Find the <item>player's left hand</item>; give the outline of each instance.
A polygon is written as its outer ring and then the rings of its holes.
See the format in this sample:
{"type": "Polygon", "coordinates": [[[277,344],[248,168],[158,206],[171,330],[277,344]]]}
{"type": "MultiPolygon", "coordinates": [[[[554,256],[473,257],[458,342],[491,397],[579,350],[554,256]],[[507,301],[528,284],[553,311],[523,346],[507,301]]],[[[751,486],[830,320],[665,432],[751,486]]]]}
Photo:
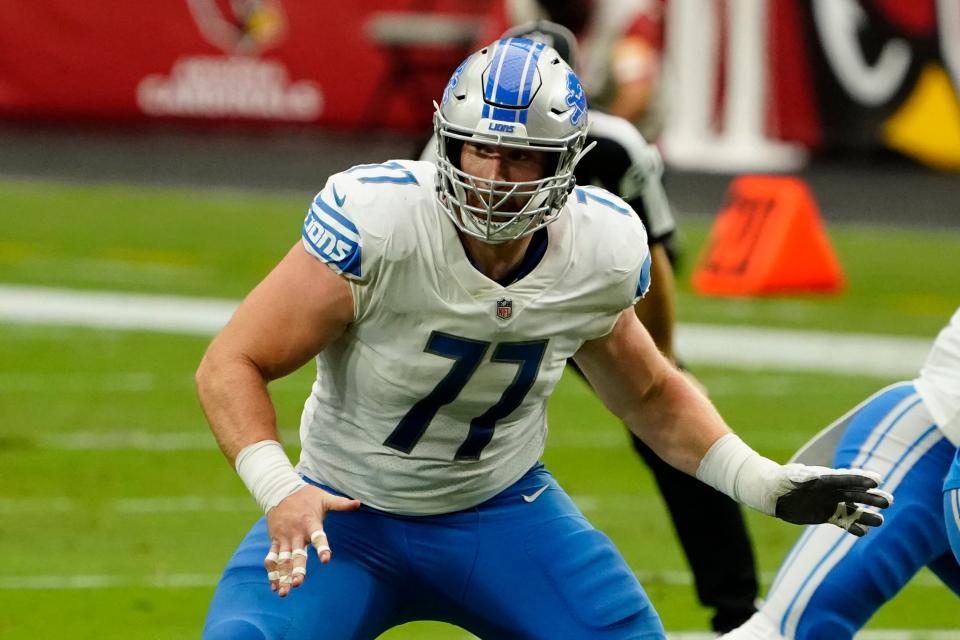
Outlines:
{"type": "Polygon", "coordinates": [[[854,469],[835,469],[797,464],[789,464],[781,467],[781,477],[776,492],[777,496],[775,513],[776,517],[795,524],[811,524],[830,523],[838,526],[857,536],[864,536],[870,528],[880,526],[883,522],[883,515],[865,508],[870,507],[882,509],[889,507],[893,502],[893,495],[877,488],[882,478],[874,472],[854,469]]]}

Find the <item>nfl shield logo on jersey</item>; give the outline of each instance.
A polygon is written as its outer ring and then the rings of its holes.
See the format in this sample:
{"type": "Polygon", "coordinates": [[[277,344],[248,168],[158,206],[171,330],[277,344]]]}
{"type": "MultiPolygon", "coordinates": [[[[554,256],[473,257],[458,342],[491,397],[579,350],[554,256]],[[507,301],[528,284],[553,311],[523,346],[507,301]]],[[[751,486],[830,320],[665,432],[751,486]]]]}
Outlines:
{"type": "Polygon", "coordinates": [[[512,299],[501,298],[496,301],[496,314],[499,319],[509,319],[512,314],[512,299]]]}

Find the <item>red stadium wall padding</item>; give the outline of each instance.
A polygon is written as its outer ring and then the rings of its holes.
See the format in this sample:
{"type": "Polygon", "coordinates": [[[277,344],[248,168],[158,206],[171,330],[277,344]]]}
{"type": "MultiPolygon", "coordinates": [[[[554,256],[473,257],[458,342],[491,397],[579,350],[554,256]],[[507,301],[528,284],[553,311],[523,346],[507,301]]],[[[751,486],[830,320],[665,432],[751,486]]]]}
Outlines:
{"type": "Polygon", "coordinates": [[[33,0],[8,6],[0,23],[0,117],[51,120],[91,120],[118,121],[177,120],[315,124],[343,128],[381,126],[419,129],[429,125],[433,101],[441,93],[449,73],[469,50],[486,23],[485,12],[492,0],[392,0],[345,2],[306,0],[173,0],[161,3],[54,0],[33,0]]]}
{"type": "MultiPolygon", "coordinates": [[[[422,131],[429,127],[433,100],[439,96],[452,70],[467,53],[499,34],[509,18],[508,0],[171,0],[165,2],[88,0],[32,0],[7,3],[0,20],[0,119],[63,122],[237,124],[254,127],[279,124],[344,129],[388,128],[422,131]]],[[[886,146],[938,167],[960,169],[960,5],[954,0],[834,0],[816,3],[800,0],[761,3],[732,0],[702,5],[699,0],[669,0],[667,49],[696,50],[696,30],[676,29],[685,22],[704,24],[703,5],[715,8],[720,53],[704,46],[698,55],[685,57],[684,69],[709,69],[714,73],[674,74],[694,81],[668,109],[667,137],[685,142],[687,161],[730,169],[735,158],[769,171],[777,161],[792,167],[804,157],[798,150],[873,150],[886,146]],[[728,36],[746,21],[750,38],[728,36]],[[763,14],[755,33],[748,15],[763,14]]],[[[680,162],[679,148],[664,143],[667,161],[680,162]]],[[[595,6],[627,0],[593,0],[595,6]]]]}

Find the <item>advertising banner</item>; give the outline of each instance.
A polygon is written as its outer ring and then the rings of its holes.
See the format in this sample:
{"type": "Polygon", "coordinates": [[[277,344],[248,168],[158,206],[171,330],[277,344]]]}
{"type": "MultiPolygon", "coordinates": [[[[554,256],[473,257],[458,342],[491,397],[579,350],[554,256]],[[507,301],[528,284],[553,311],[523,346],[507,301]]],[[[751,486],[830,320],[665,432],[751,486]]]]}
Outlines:
{"type": "Polygon", "coordinates": [[[339,127],[380,127],[421,128],[429,126],[432,100],[439,96],[452,68],[469,52],[485,22],[486,2],[416,2],[396,0],[345,2],[294,0],[173,0],[164,3],[37,0],[8,6],[0,23],[0,117],[48,120],[94,120],[115,122],[156,120],[251,123],[287,123],[339,127]]]}
{"type": "MultiPolygon", "coordinates": [[[[805,120],[818,126],[819,132],[797,132],[809,143],[811,137],[825,148],[868,149],[883,145],[935,166],[960,170],[960,3],[956,0],[915,0],[909,3],[890,0],[813,0],[799,3],[807,44],[806,58],[812,71],[816,118],[805,120]]],[[[784,123],[803,121],[785,100],[784,123]]]]}

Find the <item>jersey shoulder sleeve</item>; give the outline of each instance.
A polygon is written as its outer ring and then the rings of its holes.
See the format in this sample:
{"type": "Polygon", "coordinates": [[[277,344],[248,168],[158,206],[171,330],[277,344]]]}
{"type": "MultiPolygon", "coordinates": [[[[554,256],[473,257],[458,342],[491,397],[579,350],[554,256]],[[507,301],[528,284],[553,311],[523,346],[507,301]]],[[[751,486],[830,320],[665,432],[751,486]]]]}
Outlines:
{"type": "Polygon", "coordinates": [[[663,242],[675,231],[676,223],[663,187],[663,160],[656,147],[648,143],[632,123],[622,118],[601,112],[592,112],[590,134],[595,138],[617,146],[628,159],[629,165],[617,179],[617,192],[634,207],[644,221],[652,244],[663,242]]]}
{"type": "Polygon", "coordinates": [[[647,233],[641,220],[624,200],[604,189],[590,186],[577,186],[572,195],[574,201],[572,213],[577,217],[576,221],[578,230],[577,251],[583,254],[581,261],[586,265],[585,276],[598,278],[597,285],[601,290],[605,301],[617,312],[633,304],[645,295],[649,289],[651,260],[647,233]]]}
{"type": "Polygon", "coordinates": [[[390,253],[412,244],[414,238],[406,238],[413,226],[401,224],[404,218],[415,215],[417,201],[432,195],[432,181],[427,190],[423,189],[425,179],[432,180],[433,166],[428,163],[395,160],[379,164],[358,165],[330,177],[309,206],[301,231],[302,243],[307,252],[348,279],[366,282],[374,278],[384,260],[390,260],[390,253]]]}

